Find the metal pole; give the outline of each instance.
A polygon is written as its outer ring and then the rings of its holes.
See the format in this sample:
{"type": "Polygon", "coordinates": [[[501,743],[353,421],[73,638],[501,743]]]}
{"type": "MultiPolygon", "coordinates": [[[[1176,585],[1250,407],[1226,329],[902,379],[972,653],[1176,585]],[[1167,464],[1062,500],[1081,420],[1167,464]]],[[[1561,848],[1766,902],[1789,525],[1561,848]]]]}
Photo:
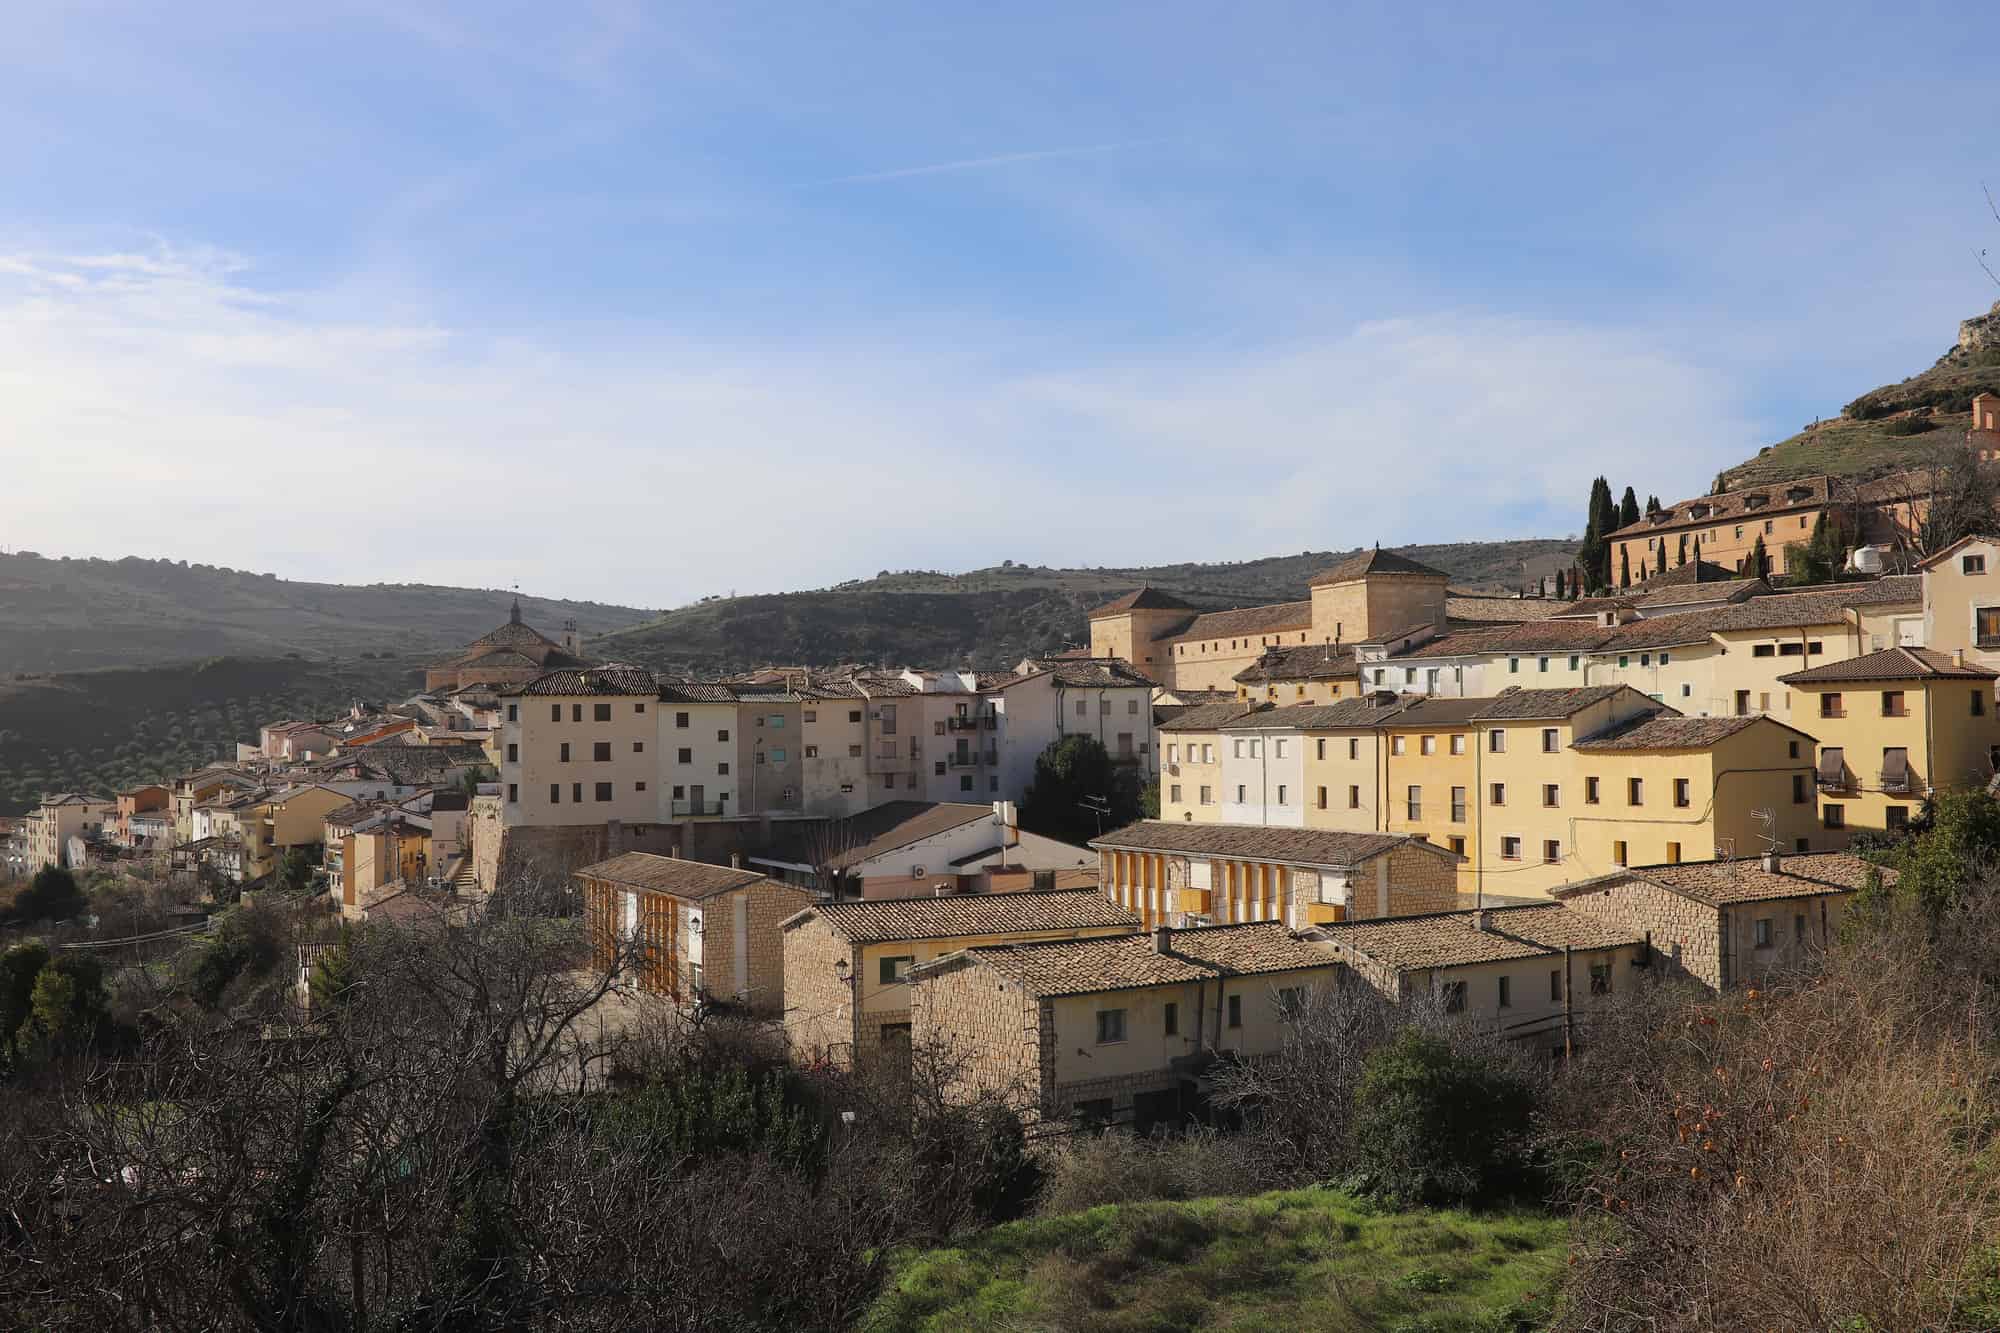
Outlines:
{"type": "Polygon", "coordinates": [[[1573,1056],[1573,995],[1571,968],[1572,948],[1566,944],[1564,948],[1564,977],[1563,992],[1564,1010],[1564,1055],[1566,1065],[1573,1056]]]}

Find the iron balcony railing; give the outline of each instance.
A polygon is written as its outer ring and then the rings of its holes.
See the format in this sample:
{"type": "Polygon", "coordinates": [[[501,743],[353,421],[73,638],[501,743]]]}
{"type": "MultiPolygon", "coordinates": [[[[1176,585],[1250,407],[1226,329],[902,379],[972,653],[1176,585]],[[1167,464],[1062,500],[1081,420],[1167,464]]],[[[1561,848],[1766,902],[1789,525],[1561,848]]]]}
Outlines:
{"type": "Polygon", "coordinates": [[[716,801],[700,801],[676,800],[671,803],[672,814],[678,817],[718,816],[724,813],[723,803],[716,801]]]}

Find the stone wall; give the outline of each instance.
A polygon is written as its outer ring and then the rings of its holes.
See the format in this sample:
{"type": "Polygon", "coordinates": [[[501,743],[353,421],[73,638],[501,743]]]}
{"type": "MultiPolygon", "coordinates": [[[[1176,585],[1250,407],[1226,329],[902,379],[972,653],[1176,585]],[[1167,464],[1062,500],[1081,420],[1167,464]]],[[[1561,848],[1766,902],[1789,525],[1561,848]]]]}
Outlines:
{"type": "Polygon", "coordinates": [[[1668,973],[1688,976],[1717,991],[1725,985],[1723,921],[1719,910],[1642,881],[1630,880],[1566,898],[1565,908],[1617,923],[1651,939],[1656,963],[1668,973]]]}
{"type": "Polygon", "coordinates": [[[860,951],[831,929],[823,919],[817,916],[781,932],[783,1023],[794,1058],[802,1062],[826,1061],[842,1068],[852,1068],[856,1038],[855,991],[861,963],[860,951]],[[845,960],[849,978],[842,981],[835,966],[845,960]]]}
{"type": "MultiPolygon", "coordinates": [[[[1421,848],[1405,846],[1389,853],[1389,915],[1397,916],[1456,910],[1459,906],[1457,887],[1458,872],[1456,863],[1421,848]]],[[[1372,875],[1356,883],[1356,917],[1366,918],[1379,915],[1372,875]]]]}
{"type": "Polygon", "coordinates": [[[934,1048],[951,1063],[954,1072],[947,1091],[964,1100],[995,1091],[1006,1093],[1023,1113],[1032,1115],[1045,1102],[1043,1042],[1054,1040],[1054,1023],[1041,1002],[989,968],[975,963],[957,963],[933,973],[921,974],[911,986],[912,1037],[917,1046],[934,1048]]]}

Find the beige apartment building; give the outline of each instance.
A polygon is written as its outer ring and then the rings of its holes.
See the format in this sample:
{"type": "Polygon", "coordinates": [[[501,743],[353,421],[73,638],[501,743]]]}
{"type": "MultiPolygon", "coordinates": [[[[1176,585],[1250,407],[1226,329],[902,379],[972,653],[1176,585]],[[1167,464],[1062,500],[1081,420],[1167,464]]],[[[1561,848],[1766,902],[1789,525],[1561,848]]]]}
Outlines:
{"type": "Polygon", "coordinates": [[[44,867],[68,867],[66,850],[72,837],[88,839],[106,835],[117,818],[117,802],[113,799],[74,793],[47,796],[27,817],[25,824],[26,874],[32,875],[44,867]]]}
{"type": "Polygon", "coordinates": [[[1140,919],[1093,890],[972,894],[818,903],[783,922],[785,1031],[795,1056],[802,1061],[823,1061],[838,1067],[868,1066],[885,1052],[907,1056],[911,1027],[910,970],[964,949],[1045,940],[1062,940],[1137,933],[1140,919]]]}
{"type": "Polygon", "coordinates": [[[1136,1134],[1179,1121],[1200,1099],[1194,1081],[1215,1057],[1254,1058],[1279,1050],[1288,1013],[1314,987],[1334,984],[1341,965],[1327,952],[1274,922],[1176,930],[1163,926],[1139,935],[962,949],[911,970],[911,1014],[914,1039],[961,1055],[950,1093],[964,1099],[995,1092],[1012,1100],[1027,1118],[1130,1127],[1136,1134]]]}
{"type": "Polygon", "coordinates": [[[1968,663],[2000,671],[2000,538],[1982,534],[1964,537],[1920,564],[1923,592],[1923,646],[1944,654],[1963,653],[1968,663]]]}

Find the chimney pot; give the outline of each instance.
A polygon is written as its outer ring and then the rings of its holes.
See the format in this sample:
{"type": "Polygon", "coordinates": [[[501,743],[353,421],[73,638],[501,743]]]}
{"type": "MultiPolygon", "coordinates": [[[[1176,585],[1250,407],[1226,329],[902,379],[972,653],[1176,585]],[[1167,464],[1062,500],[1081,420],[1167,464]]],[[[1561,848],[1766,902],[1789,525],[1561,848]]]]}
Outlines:
{"type": "Polygon", "coordinates": [[[1165,924],[1159,924],[1152,930],[1152,946],[1155,953],[1164,955],[1171,952],[1171,942],[1172,932],[1171,927],[1165,924]]]}
{"type": "Polygon", "coordinates": [[[1483,933],[1490,933],[1493,927],[1491,910],[1481,909],[1474,912],[1473,920],[1473,929],[1483,933]]]}
{"type": "Polygon", "coordinates": [[[730,852],[730,867],[736,869],[741,869],[743,866],[743,853],[739,850],[730,852]]]}
{"type": "Polygon", "coordinates": [[[1965,665],[1965,654],[1963,648],[1955,648],[1953,651],[1953,663],[1956,668],[1963,668],[1965,665]]]}
{"type": "Polygon", "coordinates": [[[673,859],[681,859],[681,847],[677,844],[669,847],[669,856],[673,859]]]}
{"type": "Polygon", "coordinates": [[[1782,865],[1782,855],[1773,847],[1763,852],[1760,858],[1760,866],[1764,872],[1774,874],[1780,873],[1782,865]]]}

